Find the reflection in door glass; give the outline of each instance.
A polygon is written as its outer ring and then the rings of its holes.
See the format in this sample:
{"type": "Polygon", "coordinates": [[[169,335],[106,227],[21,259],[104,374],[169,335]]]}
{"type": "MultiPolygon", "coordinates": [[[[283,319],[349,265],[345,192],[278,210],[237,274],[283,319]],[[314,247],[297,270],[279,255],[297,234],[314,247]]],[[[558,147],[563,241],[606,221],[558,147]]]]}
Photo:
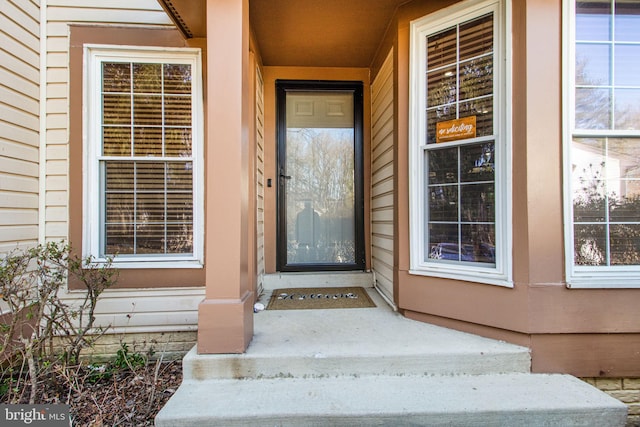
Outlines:
{"type": "Polygon", "coordinates": [[[287,94],[287,134],[285,168],[286,208],[287,264],[355,264],[354,171],[354,143],[353,96],[351,92],[295,92],[287,94]]]}

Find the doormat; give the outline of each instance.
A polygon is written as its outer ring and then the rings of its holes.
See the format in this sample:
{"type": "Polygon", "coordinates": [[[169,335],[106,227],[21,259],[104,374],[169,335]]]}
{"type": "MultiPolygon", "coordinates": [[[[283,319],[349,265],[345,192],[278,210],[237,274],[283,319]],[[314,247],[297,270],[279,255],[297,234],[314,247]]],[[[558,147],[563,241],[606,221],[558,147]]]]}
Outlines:
{"type": "Polygon", "coordinates": [[[327,309],[358,308],[377,307],[371,299],[364,288],[360,287],[329,287],[327,288],[286,288],[274,289],[266,310],[285,310],[308,309],[327,309]]]}

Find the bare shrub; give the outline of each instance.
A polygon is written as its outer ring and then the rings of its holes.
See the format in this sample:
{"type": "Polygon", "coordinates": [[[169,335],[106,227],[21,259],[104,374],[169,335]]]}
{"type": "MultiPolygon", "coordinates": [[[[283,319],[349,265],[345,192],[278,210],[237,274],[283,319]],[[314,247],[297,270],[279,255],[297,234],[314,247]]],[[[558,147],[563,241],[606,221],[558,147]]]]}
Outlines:
{"type": "Polygon", "coordinates": [[[111,265],[110,260],[103,264],[95,264],[91,258],[83,259],[73,253],[68,244],[52,242],[23,250],[15,250],[5,256],[0,262],[0,293],[9,310],[0,319],[0,360],[2,364],[2,383],[0,387],[0,398],[7,403],[38,403],[44,390],[55,390],[64,384],[65,370],[78,363],[81,351],[94,343],[96,339],[104,333],[106,328],[95,327],[95,310],[100,296],[104,290],[114,285],[117,279],[117,272],[111,265]],[[72,302],[63,298],[68,281],[73,281],[81,285],[82,297],[72,302]]]}

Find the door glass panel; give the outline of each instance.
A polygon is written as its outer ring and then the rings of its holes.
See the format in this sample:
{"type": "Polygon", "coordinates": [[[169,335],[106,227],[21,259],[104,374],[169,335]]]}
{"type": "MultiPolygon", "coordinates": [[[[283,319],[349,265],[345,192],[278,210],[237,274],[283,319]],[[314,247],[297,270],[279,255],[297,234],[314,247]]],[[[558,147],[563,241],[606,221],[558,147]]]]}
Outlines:
{"type": "Polygon", "coordinates": [[[286,97],[286,149],[283,176],[286,193],[286,218],[287,264],[356,264],[355,245],[355,195],[354,191],[355,169],[354,101],[352,92],[287,92],[286,97]]]}

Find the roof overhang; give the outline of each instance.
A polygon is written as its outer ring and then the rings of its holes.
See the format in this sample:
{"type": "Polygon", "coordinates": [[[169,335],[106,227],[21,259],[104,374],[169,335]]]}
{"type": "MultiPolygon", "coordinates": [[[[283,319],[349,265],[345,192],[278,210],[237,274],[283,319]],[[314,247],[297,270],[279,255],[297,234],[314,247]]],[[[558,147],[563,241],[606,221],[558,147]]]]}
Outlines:
{"type": "Polygon", "coordinates": [[[199,38],[206,37],[206,0],[157,0],[169,16],[185,38],[199,38]]]}
{"type": "MultiPolygon", "coordinates": [[[[358,67],[369,67],[374,58],[396,9],[408,0],[249,0],[250,22],[265,65],[274,66],[358,67]]],[[[186,38],[206,37],[206,0],[157,0],[186,38]]]]}

